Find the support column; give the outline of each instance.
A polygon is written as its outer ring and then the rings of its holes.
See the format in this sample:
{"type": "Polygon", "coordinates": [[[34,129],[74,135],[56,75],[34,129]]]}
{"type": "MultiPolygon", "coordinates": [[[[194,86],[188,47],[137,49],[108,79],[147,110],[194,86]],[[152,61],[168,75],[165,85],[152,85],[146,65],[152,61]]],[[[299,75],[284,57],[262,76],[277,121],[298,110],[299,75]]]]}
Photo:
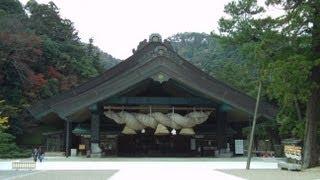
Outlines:
{"type": "Polygon", "coordinates": [[[72,141],[71,143],[72,137],[71,139],[72,123],[67,119],[65,119],[65,156],[68,157],[70,156],[70,152],[72,141]]]}
{"type": "Polygon", "coordinates": [[[89,107],[91,114],[91,157],[101,157],[101,148],[99,147],[100,137],[100,119],[99,110],[97,104],[95,104],[89,107]]]}
{"type": "Polygon", "coordinates": [[[216,123],[217,147],[220,152],[221,150],[222,149],[226,149],[227,147],[227,139],[226,135],[227,125],[227,113],[222,106],[220,106],[217,111],[217,114],[216,119],[217,119],[216,123]]]}

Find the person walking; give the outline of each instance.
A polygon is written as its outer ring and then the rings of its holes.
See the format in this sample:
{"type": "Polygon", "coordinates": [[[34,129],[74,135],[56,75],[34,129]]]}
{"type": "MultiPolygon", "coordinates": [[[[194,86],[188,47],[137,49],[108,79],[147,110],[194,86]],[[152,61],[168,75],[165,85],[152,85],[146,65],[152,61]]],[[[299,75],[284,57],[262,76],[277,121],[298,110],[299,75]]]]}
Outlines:
{"type": "Polygon", "coordinates": [[[34,148],[32,152],[32,154],[34,162],[37,162],[38,154],[38,149],[36,148],[34,148]]]}
{"type": "Polygon", "coordinates": [[[38,152],[38,158],[40,162],[42,162],[44,158],[44,151],[40,148],[42,147],[39,147],[38,152]]]}

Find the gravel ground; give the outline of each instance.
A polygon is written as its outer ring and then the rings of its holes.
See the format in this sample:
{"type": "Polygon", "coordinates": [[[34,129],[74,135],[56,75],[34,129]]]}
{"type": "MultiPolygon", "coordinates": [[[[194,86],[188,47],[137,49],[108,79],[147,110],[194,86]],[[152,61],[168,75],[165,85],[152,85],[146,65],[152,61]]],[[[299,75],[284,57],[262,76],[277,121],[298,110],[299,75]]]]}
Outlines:
{"type": "Polygon", "coordinates": [[[302,171],[290,171],[277,169],[271,170],[263,170],[259,169],[249,170],[219,170],[222,172],[239,177],[250,180],[320,180],[320,167],[315,167],[317,168],[313,168],[302,171]]]}

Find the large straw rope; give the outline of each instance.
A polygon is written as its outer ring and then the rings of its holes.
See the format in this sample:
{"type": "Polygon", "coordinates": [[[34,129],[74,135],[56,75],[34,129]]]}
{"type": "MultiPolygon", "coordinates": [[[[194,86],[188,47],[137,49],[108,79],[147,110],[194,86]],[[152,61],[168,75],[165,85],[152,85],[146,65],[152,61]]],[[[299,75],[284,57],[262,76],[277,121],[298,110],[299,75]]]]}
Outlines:
{"type": "Polygon", "coordinates": [[[164,114],[160,112],[154,112],[150,114],[155,118],[155,119],[158,123],[168,127],[171,127],[171,121],[169,117],[164,114]]]}
{"type": "Polygon", "coordinates": [[[171,120],[173,122],[184,128],[189,127],[194,127],[192,126],[196,125],[194,121],[192,119],[185,116],[179,115],[181,114],[174,113],[171,113],[167,114],[168,116],[171,120]]]}
{"type": "Polygon", "coordinates": [[[130,135],[137,134],[135,131],[127,126],[126,125],[122,131],[123,135],[124,134],[130,135]]]}
{"type": "Polygon", "coordinates": [[[125,124],[125,121],[121,118],[120,117],[118,114],[110,110],[109,110],[105,112],[104,111],[104,115],[109,118],[113,120],[118,124],[125,124]]]}
{"type": "Polygon", "coordinates": [[[196,124],[200,124],[206,121],[208,118],[211,112],[207,111],[208,112],[201,112],[203,111],[199,112],[195,111],[193,112],[191,112],[186,115],[186,117],[187,117],[191,118],[194,123],[196,124]]]}
{"type": "Polygon", "coordinates": [[[170,133],[167,128],[163,125],[162,124],[158,124],[154,134],[157,135],[166,135],[170,134],[170,133]]]}
{"type": "Polygon", "coordinates": [[[145,126],[138,121],[133,114],[129,113],[125,111],[120,111],[122,112],[118,113],[121,118],[125,121],[126,125],[127,126],[132,129],[135,130],[140,130],[144,129],[145,126]]]}
{"type": "Polygon", "coordinates": [[[134,113],[135,118],[142,124],[147,127],[149,127],[155,129],[157,127],[158,123],[153,116],[150,115],[152,114],[150,114],[134,113]]]}
{"type": "Polygon", "coordinates": [[[179,134],[182,135],[195,135],[195,133],[193,129],[194,128],[183,128],[181,129],[179,134]]]}

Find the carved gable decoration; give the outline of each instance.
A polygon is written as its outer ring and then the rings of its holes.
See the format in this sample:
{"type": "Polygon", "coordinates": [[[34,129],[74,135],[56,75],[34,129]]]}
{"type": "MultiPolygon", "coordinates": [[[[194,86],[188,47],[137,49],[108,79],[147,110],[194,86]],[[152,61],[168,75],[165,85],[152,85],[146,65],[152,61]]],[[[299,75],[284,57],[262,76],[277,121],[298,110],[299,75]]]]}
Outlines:
{"type": "Polygon", "coordinates": [[[162,42],[162,38],[160,34],[156,33],[154,33],[150,35],[149,38],[149,42],[162,42]]]}

